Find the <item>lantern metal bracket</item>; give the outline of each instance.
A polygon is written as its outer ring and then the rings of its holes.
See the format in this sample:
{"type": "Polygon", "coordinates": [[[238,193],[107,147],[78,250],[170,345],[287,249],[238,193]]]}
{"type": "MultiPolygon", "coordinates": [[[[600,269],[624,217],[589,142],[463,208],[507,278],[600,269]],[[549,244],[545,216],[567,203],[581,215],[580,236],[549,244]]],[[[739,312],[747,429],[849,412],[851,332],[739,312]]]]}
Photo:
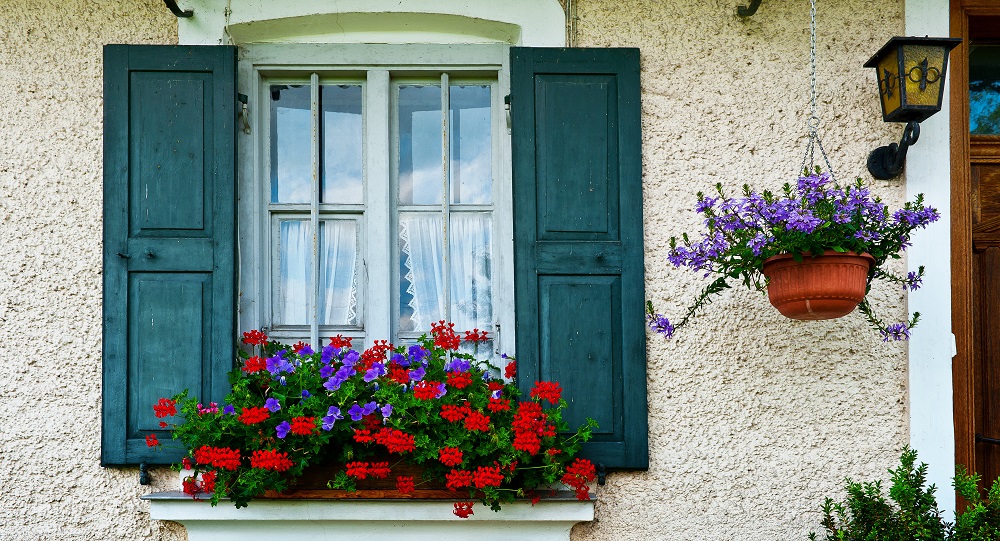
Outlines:
{"type": "Polygon", "coordinates": [[[603,486],[605,485],[607,472],[606,466],[602,463],[598,463],[596,469],[598,485],[603,486]]]}
{"type": "Polygon", "coordinates": [[[762,2],[762,0],[751,0],[749,6],[737,6],[737,15],[744,18],[752,16],[756,13],[762,2]]]}
{"type": "Polygon", "coordinates": [[[139,481],[140,485],[147,485],[151,484],[150,475],[149,476],[148,466],[146,462],[141,462],[139,466],[139,481]]]}
{"type": "Polygon", "coordinates": [[[911,121],[906,124],[900,143],[895,143],[877,148],[869,154],[867,166],[870,173],[875,179],[886,180],[894,178],[902,173],[908,148],[917,142],[920,133],[919,122],[911,121]]]}
{"type": "Polygon", "coordinates": [[[179,18],[187,18],[192,17],[194,13],[192,9],[185,10],[181,10],[177,4],[176,0],[164,0],[165,5],[169,8],[172,13],[179,18]]]}

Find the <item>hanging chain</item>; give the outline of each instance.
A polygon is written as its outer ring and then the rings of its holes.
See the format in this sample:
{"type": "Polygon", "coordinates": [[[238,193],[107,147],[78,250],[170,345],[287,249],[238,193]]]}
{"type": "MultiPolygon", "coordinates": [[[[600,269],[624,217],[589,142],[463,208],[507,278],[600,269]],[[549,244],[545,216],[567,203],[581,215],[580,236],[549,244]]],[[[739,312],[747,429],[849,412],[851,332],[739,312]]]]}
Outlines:
{"type": "Polygon", "coordinates": [[[818,146],[830,177],[835,180],[833,170],[818,133],[819,118],[817,114],[817,80],[816,57],[816,0],[810,0],[811,5],[810,14],[810,107],[810,115],[807,122],[808,134],[808,139],[806,151],[799,169],[798,174],[802,174],[806,169],[806,164],[808,163],[809,172],[813,172],[815,168],[814,150],[818,146]]]}

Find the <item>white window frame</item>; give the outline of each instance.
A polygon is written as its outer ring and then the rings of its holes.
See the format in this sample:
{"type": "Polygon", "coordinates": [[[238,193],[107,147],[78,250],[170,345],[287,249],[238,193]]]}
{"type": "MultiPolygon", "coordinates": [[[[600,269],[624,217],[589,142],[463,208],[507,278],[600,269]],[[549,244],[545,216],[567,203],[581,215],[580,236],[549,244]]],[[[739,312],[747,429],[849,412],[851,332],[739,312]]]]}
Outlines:
{"type": "MultiPolygon", "coordinates": [[[[262,44],[241,46],[238,68],[238,90],[248,97],[249,133],[238,133],[238,170],[239,300],[238,321],[240,329],[270,328],[271,297],[271,218],[267,208],[271,193],[268,155],[269,77],[291,76],[308,78],[314,72],[322,77],[363,77],[363,135],[366,148],[382,148],[380,152],[364,153],[364,216],[359,229],[364,235],[359,254],[361,258],[359,289],[364,344],[356,341],[355,346],[365,346],[377,339],[394,339],[398,334],[393,292],[398,289],[397,230],[394,216],[396,187],[393,172],[392,75],[438,77],[443,73],[496,78],[493,100],[494,221],[493,304],[495,326],[490,330],[497,353],[514,351],[513,262],[513,230],[510,139],[503,97],[509,94],[509,45],[470,45],[296,44],[262,44]]],[[[321,346],[326,338],[314,324],[306,336],[279,331],[271,334],[282,341],[300,338],[321,346]]],[[[343,335],[359,336],[357,332],[343,330],[343,335]]]]}

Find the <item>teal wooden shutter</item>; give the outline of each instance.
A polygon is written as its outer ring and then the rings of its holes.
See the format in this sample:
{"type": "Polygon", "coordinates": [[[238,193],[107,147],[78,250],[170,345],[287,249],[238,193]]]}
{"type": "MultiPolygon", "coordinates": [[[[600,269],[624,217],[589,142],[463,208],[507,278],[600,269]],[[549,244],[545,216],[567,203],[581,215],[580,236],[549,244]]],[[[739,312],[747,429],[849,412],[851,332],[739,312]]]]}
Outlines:
{"type": "Polygon", "coordinates": [[[171,463],[180,459],[181,449],[159,425],[151,406],[161,397],[169,397],[184,389],[204,399],[222,401],[228,390],[227,372],[232,368],[236,338],[235,326],[235,48],[230,46],[143,46],[107,45],[104,58],[104,241],[102,465],[171,463]],[[152,432],[165,444],[159,452],[147,448],[144,438],[152,432]]]}
{"type": "Polygon", "coordinates": [[[607,468],[638,469],[648,468],[648,453],[644,309],[639,62],[639,49],[557,49],[513,48],[511,52],[511,107],[513,170],[516,348],[519,386],[526,391],[538,380],[559,381],[570,404],[567,417],[571,426],[582,424],[588,416],[601,424],[582,455],[607,468]]]}

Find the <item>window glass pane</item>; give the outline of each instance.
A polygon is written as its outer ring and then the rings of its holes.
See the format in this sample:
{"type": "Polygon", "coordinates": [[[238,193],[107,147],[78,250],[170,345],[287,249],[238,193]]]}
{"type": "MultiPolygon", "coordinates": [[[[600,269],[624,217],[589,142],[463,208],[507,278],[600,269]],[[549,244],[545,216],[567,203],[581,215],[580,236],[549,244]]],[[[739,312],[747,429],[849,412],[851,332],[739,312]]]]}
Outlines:
{"type": "Polygon", "coordinates": [[[1000,135],[1000,45],[977,45],[973,44],[970,48],[969,68],[970,86],[970,130],[971,134],[1000,135]]]}
{"type": "Polygon", "coordinates": [[[423,205],[440,204],[442,200],[442,122],[440,85],[403,85],[398,88],[398,130],[399,146],[398,159],[399,203],[406,205],[423,205]]]}
{"type": "Polygon", "coordinates": [[[492,266],[492,224],[489,213],[454,213],[450,215],[449,252],[451,290],[451,303],[450,318],[456,325],[456,329],[469,330],[476,328],[489,331],[492,327],[492,284],[491,280],[492,266]]]}
{"type": "Polygon", "coordinates": [[[490,86],[485,85],[473,86],[451,85],[450,90],[449,110],[450,144],[450,202],[456,204],[487,204],[491,203],[492,177],[492,142],[490,86]]]}
{"type": "Polygon", "coordinates": [[[311,263],[312,245],[311,223],[304,220],[279,220],[278,255],[278,272],[276,288],[275,319],[278,324],[312,324],[312,312],[309,306],[309,292],[312,287],[312,267],[311,263]]]}
{"type": "Polygon", "coordinates": [[[320,316],[320,324],[341,325],[356,325],[358,321],[357,308],[357,226],[355,220],[322,220],[320,224],[319,254],[320,282],[319,312],[320,316]]]}
{"type": "Polygon", "coordinates": [[[322,112],[322,158],[321,201],[325,203],[346,204],[359,204],[363,203],[362,178],[362,90],[360,85],[322,85],[320,89],[320,105],[322,112]]]}
{"type": "Polygon", "coordinates": [[[312,160],[310,139],[311,123],[310,88],[306,86],[294,85],[272,85],[270,89],[271,101],[270,115],[271,122],[270,145],[271,177],[271,202],[292,203],[309,203],[311,199],[312,160]]]}
{"type": "Polygon", "coordinates": [[[399,327],[401,331],[430,331],[430,323],[445,319],[443,222],[441,215],[422,213],[403,213],[399,219],[399,241],[400,281],[399,294],[400,318],[399,327]]]}

